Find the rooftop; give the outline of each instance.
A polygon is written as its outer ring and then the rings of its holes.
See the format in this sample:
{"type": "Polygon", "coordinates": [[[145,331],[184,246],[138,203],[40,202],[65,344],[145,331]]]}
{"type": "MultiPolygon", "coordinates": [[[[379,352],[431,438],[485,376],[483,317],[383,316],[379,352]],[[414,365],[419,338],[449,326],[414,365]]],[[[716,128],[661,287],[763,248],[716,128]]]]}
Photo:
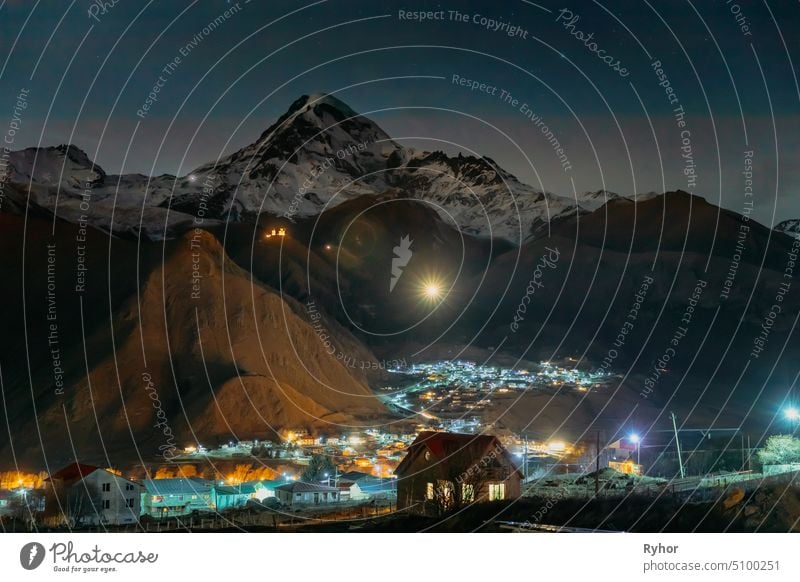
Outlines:
{"type": "Polygon", "coordinates": [[[338,492],[338,488],[319,484],[296,481],[277,487],[276,490],[281,491],[286,491],[292,493],[321,492],[338,492]]]}
{"type": "Polygon", "coordinates": [[[499,458],[502,457],[515,466],[508,452],[496,436],[484,434],[470,434],[443,432],[422,431],[417,437],[413,443],[409,446],[408,453],[395,470],[395,475],[403,475],[409,468],[418,451],[425,449],[430,452],[437,462],[450,462],[464,461],[464,457],[477,461],[493,451],[500,451],[492,456],[499,458]]]}
{"type": "Polygon", "coordinates": [[[169,479],[147,480],[142,482],[148,494],[157,495],[204,494],[210,492],[213,486],[213,482],[198,478],[194,477],[190,478],[181,478],[169,479]]]}
{"type": "Polygon", "coordinates": [[[66,466],[52,474],[50,476],[47,480],[71,481],[86,477],[95,471],[100,470],[100,468],[92,465],[76,462],[66,466]]]}

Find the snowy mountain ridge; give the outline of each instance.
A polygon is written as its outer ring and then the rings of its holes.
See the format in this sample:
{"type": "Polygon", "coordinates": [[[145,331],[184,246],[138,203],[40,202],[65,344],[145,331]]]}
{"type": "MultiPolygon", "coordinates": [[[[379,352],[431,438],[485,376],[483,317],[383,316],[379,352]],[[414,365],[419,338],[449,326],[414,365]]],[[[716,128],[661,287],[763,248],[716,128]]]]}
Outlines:
{"type": "Polygon", "coordinates": [[[378,195],[391,190],[431,205],[444,221],[471,235],[501,237],[517,244],[546,227],[551,221],[595,210],[620,195],[605,191],[587,192],[574,199],[536,190],[507,172],[489,158],[431,152],[400,146],[373,121],[360,115],[334,96],[320,94],[300,97],[255,142],[219,160],[204,164],[185,176],[108,175],[82,151],[73,145],[15,151],[10,153],[8,180],[24,189],[33,203],[69,221],[84,220],[108,232],[135,232],[154,239],[167,238],[197,217],[202,205],[204,217],[221,220],[244,220],[266,213],[294,219],[313,216],[344,201],[363,195],[378,195]]]}

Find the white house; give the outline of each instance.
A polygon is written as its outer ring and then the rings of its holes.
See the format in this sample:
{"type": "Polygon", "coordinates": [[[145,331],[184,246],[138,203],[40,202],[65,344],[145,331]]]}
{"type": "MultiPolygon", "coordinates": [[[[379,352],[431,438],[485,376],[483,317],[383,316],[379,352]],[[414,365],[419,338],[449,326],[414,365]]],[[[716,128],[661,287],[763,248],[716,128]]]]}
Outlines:
{"type": "Polygon", "coordinates": [[[318,484],[295,481],[278,487],[275,489],[277,500],[286,505],[316,505],[332,503],[339,501],[339,489],[337,488],[318,484]]]}
{"type": "Polygon", "coordinates": [[[339,496],[341,501],[359,501],[368,499],[370,496],[364,493],[357,482],[347,481],[341,480],[338,485],[338,488],[340,492],[339,496]]]}
{"type": "Polygon", "coordinates": [[[155,518],[164,518],[189,515],[195,512],[209,512],[215,510],[214,482],[195,477],[181,478],[150,480],[144,480],[144,491],[142,497],[142,513],[155,518]]]}
{"type": "Polygon", "coordinates": [[[120,525],[137,523],[139,518],[141,493],[143,489],[141,485],[109,470],[76,462],[67,466],[52,474],[46,481],[47,486],[55,493],[61,506],[63,519],[74,525],[120,525]]]}

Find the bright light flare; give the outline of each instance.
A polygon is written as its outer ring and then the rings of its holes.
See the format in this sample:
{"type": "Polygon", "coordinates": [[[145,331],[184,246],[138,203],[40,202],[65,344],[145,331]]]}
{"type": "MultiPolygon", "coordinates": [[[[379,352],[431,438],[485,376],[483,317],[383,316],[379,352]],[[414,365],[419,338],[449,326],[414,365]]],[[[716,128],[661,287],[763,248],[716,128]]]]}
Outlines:
{"type": "Polygon", "coordinates": [[[628,439],[629,439],[631,443],[636,444],[640,443],[641,439],[641,438],[637,433],[633,433],[629,435],[628,439]]]}
{"type": "Polygon", "coordinates": [[[443,298],[445,289],[443,284],[440,280],[433,278],[424,279],[420,284],[419,291],[421,299],[427,302],[432,303],[440,301],[443,298]]]}
{"type": "Polygon", "coordinates": [[[800,421],[800,410],[794,407],[789,407],[785,409],[784,414],[787,419],[793,421],[800,421]]]}

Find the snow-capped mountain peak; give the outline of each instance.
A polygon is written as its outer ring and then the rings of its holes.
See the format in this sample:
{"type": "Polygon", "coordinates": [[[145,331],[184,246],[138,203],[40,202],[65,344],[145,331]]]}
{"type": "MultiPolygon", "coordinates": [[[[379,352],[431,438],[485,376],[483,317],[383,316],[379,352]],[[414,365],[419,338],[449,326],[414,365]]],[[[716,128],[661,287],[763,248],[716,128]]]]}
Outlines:
{"type": "Polygon", "coordinates": [[[525,184],[489,158],[418,150],[397,144],[375,121],[360,115],[336,97],[326,94],[302,95],[252,143],[223,158],[204,164],[180,179],[172,176],[147,177],[140,175],[108,176],[75,146],[13,152],[14,181],[27,186],[31,174],[18,168],[30,168],[32,158],[46,158],[50,181],[36,182],[44,187],[44,193],[30,191],[39,205],[74,220],[82,188],[92,188],[90,221],[105,229],[139,231],[140,220],[149,237],[170,236],[172,227],[192,220],[202,207],[205,219],[250,220],[262,213],[285,216],[293,220],[313,216],[344,201],[363,195],[377,196],[390,191],[431,204],[445,221],[473,235],[502,237],[518,244],[554,219],[593,209],[614,194],[596,193],[576,200],[537,190],[525,184]],[[62,192],[57,204],[55,192],[62,192]],[[108,223],[113,210],[114,224],[108,223]]]}

